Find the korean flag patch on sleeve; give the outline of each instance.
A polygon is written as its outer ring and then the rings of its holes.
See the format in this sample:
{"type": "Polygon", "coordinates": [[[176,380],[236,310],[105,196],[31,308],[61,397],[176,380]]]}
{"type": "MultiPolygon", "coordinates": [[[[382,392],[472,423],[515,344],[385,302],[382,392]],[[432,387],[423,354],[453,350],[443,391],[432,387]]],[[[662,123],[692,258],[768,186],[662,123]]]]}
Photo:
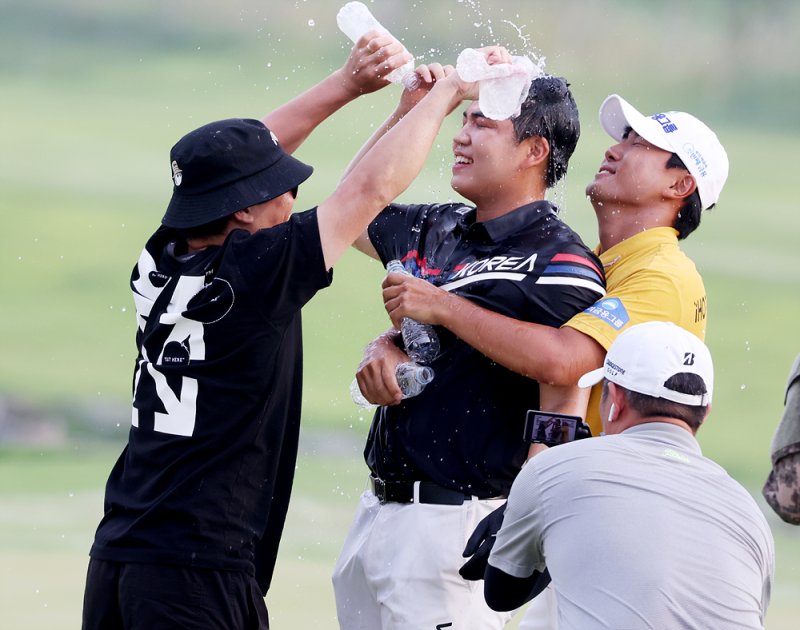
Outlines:
{"type": "Polygon", "coordinates": [[[603,321],[618,331],[629,322],[630,318],[621,300],[614,298],[607,298],[598,301],[586,309],[585,312],[603,321]]]}

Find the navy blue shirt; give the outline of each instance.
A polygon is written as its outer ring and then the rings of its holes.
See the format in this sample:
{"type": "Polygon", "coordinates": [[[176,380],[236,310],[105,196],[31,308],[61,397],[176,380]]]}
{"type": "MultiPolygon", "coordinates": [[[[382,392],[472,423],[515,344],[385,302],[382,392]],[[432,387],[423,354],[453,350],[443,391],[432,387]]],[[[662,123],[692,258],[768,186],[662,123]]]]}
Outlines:
{"type": "Polygon", "coordinates": [[[113,561],[163,563],[255,573],[264,593],[269,585],[289,500],[297,454],[302,384],[301,307],[332,279],[324,264],[315,209],[293,215],[287,223],[252,234],[239,230],[232,232],[222,246],[210,247],[191,256],[174,256],[175,231],[161,227],[147,243],[130,278],[138,320],[137,345],[139,351],[134,372],[132,422],[128,444],[112,471],[106,487],[105,514],[98,528],[90,556],[113,561]]]}
{"type": "MultiPolygon", "coordinates": [[[[549,202],[541,201],[521,207],[490,221],[477,223],[475,209],[459,203],[387,207],[369,227],[369,236],[383,263],[400,258],[409,272],[491,310],[516,319],[558,327],[606,293],[601,261],[585,246],[578,235],[562,222],[549,202]]],[[[421,394],[394,406],[378,408],[374,417],[364,454],[371,472],[385,480],[427,480],[481,497],[506,495],[526,455],[527,445],[522,438],[526,410],[539,408],[538,383],[497,364],[443,328],[438,328],[442,350],[431,365],[436,375],[421,394]]]]}

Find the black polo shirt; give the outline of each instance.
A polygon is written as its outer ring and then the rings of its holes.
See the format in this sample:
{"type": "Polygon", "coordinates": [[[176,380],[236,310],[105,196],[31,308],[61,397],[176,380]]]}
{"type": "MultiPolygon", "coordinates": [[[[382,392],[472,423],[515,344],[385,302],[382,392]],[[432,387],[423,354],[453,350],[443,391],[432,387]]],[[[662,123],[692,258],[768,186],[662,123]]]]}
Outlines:
{"type": "MultiPolygon", "coordinates": [[[[513,318],[558,327],[605,294],[601,262],[559,218],[550,202],[542,201],[524,206],[488,222],[477,223],[475,209],[461,204],[388,206],[369,227],[369,237],[384,263],[393,258],[401,259],[410,272],[485,307],[513,318]]],[[[522,439],[525,411],[539,407],[538,384],[493,362],[442,327],[438,328],[443,351],[432,364],[436,377],[419,396],[402,401],[400,405],[377,409],[364,453],[371,472],[386,480],[425,480],[482,497],[506,495],[526,455],[527,446],[522,439]]]]}
{"type": "Polygon", "coordinates": [[[240,230],[232,232],[221,247],[210,247],[192,256],[176,257],[173,252],[174,230],[162,227],[149,239],[131,276],[131,286],[136,304],[138,356],[134,372],[132,422],[128,444],[112,471],[106,487],[105,512],[91,550],[92,557],[113,561],[159,563],[255,572],[265,592],[271,577],[292,486],[299,432],[302,380],[301,306],[330,282],[320,243],[316,210],[294,214],[287,223],[252,234],[240,230]]]}

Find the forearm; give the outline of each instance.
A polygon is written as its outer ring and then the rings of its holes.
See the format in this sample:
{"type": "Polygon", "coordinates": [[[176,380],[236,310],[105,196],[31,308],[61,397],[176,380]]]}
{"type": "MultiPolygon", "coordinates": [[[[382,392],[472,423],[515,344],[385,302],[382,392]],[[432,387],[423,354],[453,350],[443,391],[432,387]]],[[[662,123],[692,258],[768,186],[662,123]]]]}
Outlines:
{"type": "Polygon", "coordinates": [[[319,205],[317,213],[326,265],[332,266],[346,248],[353,244],[379,212],[409,186],[421,170],[445,117],[460,100],[459,86],[452,82],[439,82],[424,99],[396,125],[383,135],[342,181],[332,196],[319,205]]]}
{"type": "Polygon", "coordinates": [[[316,127],[339,109],[360,95],[349,88],[343,76],[343,70],[339,69],[316,85],[264,117],[261,121],[276,135],[287,153],[293,153],[305,140],[316,127]]]}
{"type": "Polygon", "coordinates": [[[348,175],[356,186],[361,185],[371,189],[378,182],[383,182],[385,187],[384,197],[382,206],[388,204],[407,187],[421,170],[440,129],[444,119],[460,99],[457,86],[451,82],[443,82],[438,84],[424,99],[405,115],[395,112],[390,119],[397,118],[395,122],[376,138],[372,146],[362,153],[362,158],[348,175]]]}
{"type": "Polygon", "coordinates": [[[400,121],[406,112],[402,111],[398,107],[378,128],[361,148],[351,161],[344,172],[345,178],[353,169],[381,138],[400,121]]]}
{"type": "Polygon", "coordinates": [[[558,385],[573,385],[585,373],[601,365],[605,352],[601,346],[592,339],[571,328],[558,328],[517,320],[481,307],[466,299],[451,293],[446,293],[436,305],[436,323],[444,326],[467,343],[491,359],[511,370],[543,383],[558,385]]]}
{"type": "Polygon", "coordinates": [[[510,575],[488,564],[484,577],[484,596],[489,607],[496,611],[511,611],[523,605],[535,597],[545,589],[550,582],[550,576],[547,569],[542,572],[535,571],[529,578],[518,578],[510,575]]]}
{"type": "Polygon", "coordinates": [[[800,445],[793,445],[792,452],[778,459],[773,465],[762,491],[764,498],[777,515],[786,522],[795,525],[800,525],[800,445]]]}

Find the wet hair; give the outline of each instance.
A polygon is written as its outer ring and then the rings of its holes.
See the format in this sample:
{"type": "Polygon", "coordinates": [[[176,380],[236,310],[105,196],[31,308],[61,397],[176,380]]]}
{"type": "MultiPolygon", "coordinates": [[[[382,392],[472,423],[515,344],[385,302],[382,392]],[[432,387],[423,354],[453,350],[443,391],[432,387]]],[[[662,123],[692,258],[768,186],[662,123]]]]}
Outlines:
{"type": "Polygon", "coordinates": [[[566,173],[569,161],[576,147],[580,133],[579,115],[577,106],[566,80],[560,77],[544,76],[533,80],[526,100],[522,103],[520,114],[512,119],[514,129],[518,144],[530,137],[537,136],[545,138],[549,144],[550,150],[547,167],[546,186],[551,189],[566,173]]]}
{"type": "Polygon", "coordinates": [[[176,231],[179,237],[185,240],[210,237],[220,235],[224,233],[227,227],[229,221],[232,215],[227,215],[222,217],[201,225],[184,228],[177,228],[176,231]]]}
{"type": "MultiPolygon", "coordinates": [[[[707,406],[691,406],[643,394],[622,388],[626,393],[629,403],[633,410],[643,417],[664,416],[681,420],[688,424],[693,431],[697,430],[705,418],[707,406]]],[[[703,394],[707,392],[706,384],[699,375],[691,373],[679,373],[670,377],[664,384],[666,388],[678,392],[693,395],[703,394]]]]}
{"type": "MultiPolygon", "coordinates": [[[[700,224],[702,209],[702,204],[700,198],[699,193],[696,189],[684,202],[683,206],[679,210],[674,226],[678,232],[678,239],[684,239],[696,229],[700,224]]],[[[689,171],[684,163],[677,154],[672,153],[666,164],[666,168],[677,168],[689,171]]]]}

